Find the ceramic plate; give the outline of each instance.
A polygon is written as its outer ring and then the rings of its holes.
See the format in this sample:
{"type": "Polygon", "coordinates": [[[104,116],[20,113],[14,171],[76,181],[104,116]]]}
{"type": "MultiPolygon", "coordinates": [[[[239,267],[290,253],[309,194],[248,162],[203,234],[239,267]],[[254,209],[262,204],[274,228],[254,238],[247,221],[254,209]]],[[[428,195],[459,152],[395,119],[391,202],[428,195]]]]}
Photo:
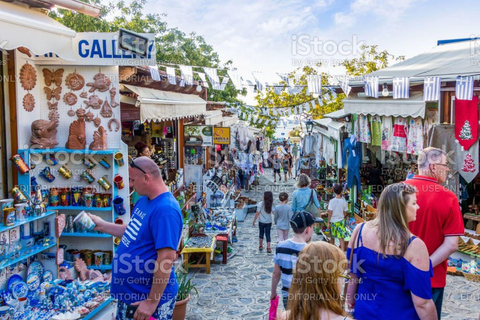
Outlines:
{"type": "Polygon", "coordinates": [[[39,275],[43,275],[44,273],[44,267],[42,263],[38,261],[35,261],[31,263],[28,269],[28,270],[27,274],[36,273],[39,275]]]}
{"type": "Polygon", "coordinates": [[[12,288],[12,294],[15,299],[26,297],[28,294],[28,287],[26,283],[22,281],[21,281],[14,283],[14,284],[12,288]]]}
{"type": "Polygon", "coordinates": [[[23,279],[20,275],[16,274],[15,274],[11,276],[8,281],[8,286],[7,286],[10,291],[13,292],[12,290],[13,286],[16,282],[23,281],[23,279]]]}
{"type": "Polygon", "coordinates": [[[46,270],[43,275],[43,281],[45,282],[49,282],[53,281],[54,277],[53,278],[53,273],[51,271],[47,270],[46,270]]]}
{"type": "Polygon", "coordinates": [[[27,280],[27,285],[29,290],[31,291],[35,291],[40,285],[41,280],[40,276],[36,273],[32,273],[28,275],[27,280]]]}

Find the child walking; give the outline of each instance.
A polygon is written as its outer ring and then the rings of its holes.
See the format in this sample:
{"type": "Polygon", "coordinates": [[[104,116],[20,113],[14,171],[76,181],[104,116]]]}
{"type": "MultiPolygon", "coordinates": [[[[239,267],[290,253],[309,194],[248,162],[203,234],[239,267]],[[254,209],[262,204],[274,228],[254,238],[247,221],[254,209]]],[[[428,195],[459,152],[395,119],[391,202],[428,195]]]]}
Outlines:
{"type": "Polygon", "coordinates": [[[336,197],[330,200],[328,207],[328,222],[327,226],[330,230],[331,235],[330,239],[330,243],[335,245],[335,239],[338,238],[340,242],[340,248],[344,251],[346,250],[345,243],[345,239],[349,237],[348,233],[346,229],[345,219],[347,216],[348,205],[344,198],[341,195],[343,190],[342,185],[336,184],[332,187],[336,197]]]}
{"type": "Polygon", "coordinates": [[[265,191],[264,194],[263,201],[259,203],[257,207],[257,211],[253,221],[253,227],[255,224],[258,217],[259,221],[259,250],[263,250],[263,239],[265,234],[267,242],[267,253],[271,253],[271,235],[272,217],[274,212],[273,205],[273,193],[270,191],[265,191]]]}
{"type": "Polygon", "coordinates": [[[274,221],[277,227],[278,237],[278,242],[280,242],[288,239],[288,236],[290,224],[290,220],[293,214],[291,206],[287,204],[288,202],[288,194],[282,191],[279,195],[279,199],[281,204],[275,207],[274,212],[274,221]]]}

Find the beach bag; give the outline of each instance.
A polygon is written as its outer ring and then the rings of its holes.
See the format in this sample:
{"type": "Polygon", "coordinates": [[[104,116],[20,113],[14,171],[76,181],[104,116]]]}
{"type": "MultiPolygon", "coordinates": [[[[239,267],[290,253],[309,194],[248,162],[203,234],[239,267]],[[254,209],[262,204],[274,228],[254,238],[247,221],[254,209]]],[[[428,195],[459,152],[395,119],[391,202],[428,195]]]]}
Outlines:
{"type": "Polygon", "coordinates": [[[314,190],[311,190],[311,195],[309,200],[307,204],[304,209],[305,211],[309,212],[315,217],[319,217],[319,214],[318,209],[316,206],[313,198],[314,190]]]}

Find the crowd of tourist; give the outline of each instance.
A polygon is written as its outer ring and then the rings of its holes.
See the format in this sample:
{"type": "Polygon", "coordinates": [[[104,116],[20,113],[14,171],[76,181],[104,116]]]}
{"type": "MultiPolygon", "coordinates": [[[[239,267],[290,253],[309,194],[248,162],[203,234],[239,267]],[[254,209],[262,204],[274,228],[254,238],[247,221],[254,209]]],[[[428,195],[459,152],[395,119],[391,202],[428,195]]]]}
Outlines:
{"type": "Polygon", "coordinates": [[[271,240],[270,233],[273,223],[277,224],[279,239],[273,258],[274,264],[271,286],[271,300],[277,297],[277,286],[281,280],[281,294],[285,311],[279,319],[387,319],[440,319],[446,276],[447,258],[457,249],[458,237],[464,233],[464,226],[458,202],[454,193],[442,186],[449,172],[447,156],[443,150],[429,147],[423,150],[418,160],[418,173],[411,175],[407,181],[389,185],[381,193],[377,209],[377,215],[374,220],[358,224],[351,234],[346,228],[347,202],[342,197],[342,185],[334,185],[335,198],[331,199],[328,206],[328,215],[325,222],[330,230],[330,243],[319,241],[309,243],[314,231],[313,227],[320,207],[316,194],[310,187],[310,179],[302,173],[297,180],[297,189],[293,192],[291,208],[288,204],[289,195],[285,192],[279,195],[280,206],[274,207],[272,192],[266,192],[254,220],[254,225],[259,217],[259,250],[263,249],[263,236],[267,238],[267,251],[271,253],[271,240]],[[285,239],[288,233],[288,220],[293,232],[293,238],[285,239]],[[337,248],[335,239],[339,239],[337,248]]]}

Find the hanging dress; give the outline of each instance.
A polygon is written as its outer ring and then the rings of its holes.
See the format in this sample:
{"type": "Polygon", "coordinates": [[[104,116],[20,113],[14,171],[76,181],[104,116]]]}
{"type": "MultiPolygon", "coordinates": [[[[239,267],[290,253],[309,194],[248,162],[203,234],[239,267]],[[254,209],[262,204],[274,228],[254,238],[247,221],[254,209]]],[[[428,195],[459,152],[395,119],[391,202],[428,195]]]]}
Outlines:
{"type": "Polygon", "coordinates": [[[391,151],[397,151],[395,152],[405,153],[407,150],[407,122],[405,118],[397,117],[395,120],[393,130],[393,137],[392,142],[391,151]]]}
{"type": "Polygon", "coordinates": [[[360,142],[367,143],[371,143],[371,136],[369,123],[367,115],[359,115],[359,136],[358,141],[360,142]]]}
{"type": "Polygon", "coordinates": [[[414,119],[412,117],[409,121],[409,127],[407,143],[407,153],[414,154],[418,155],[423,150],[424,142],[423,127],[422,118],[418,117],[414,119]]]}
{"type": "Polygon", "coordinates": [[[381,149],[386,151],[390,151],[391,150],[392,138],[393,137],[392,132],[393,134],[392,120],[390,116],[384,116],[382,124],[382,138],[381,149]]]}
{"type": "Polygon", "coordinates": [[[381,117],[379,116],[372,116],[371,125],[372,145],[375,146],[381,146],[382,140],[382,124],[381,117]]]}

